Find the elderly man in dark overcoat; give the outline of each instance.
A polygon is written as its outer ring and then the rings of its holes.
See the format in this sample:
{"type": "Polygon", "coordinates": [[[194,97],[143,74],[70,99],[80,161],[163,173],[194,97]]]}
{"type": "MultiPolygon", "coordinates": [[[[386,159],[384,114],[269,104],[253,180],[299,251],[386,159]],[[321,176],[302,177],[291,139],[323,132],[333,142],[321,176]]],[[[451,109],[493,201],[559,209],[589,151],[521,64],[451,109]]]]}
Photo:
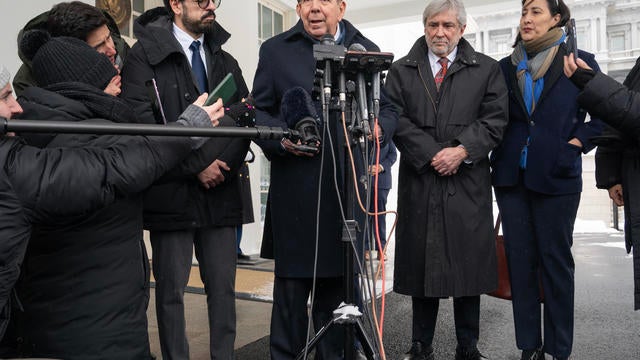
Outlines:
{"type": "MultiPolygon", "coordinates": [[[[262,255],[275,258],[274,301],[271,326],[271,359],[292,359],[304,348],[308,322],[307,302],[316,278],[313,308],[313,322],[316,330],[332,318],[332,312],[343,299],[343,279],[341,234],[343,224],[338,196],[342,196],[342,189],[338,195],[334,183],[334,168],[338,171],[337,183],[342,184],[342,163],[334,164],[330,152],[330,143],[326,140],[322,145],[326,150],[324,158],[318,153],[306,153],[296,150],[292,141],[283,138],[282,142],[257,142],[271,162],[271,179],[267,204],[262,255]],[[317,207],[321,210],[317,219],[317,207]]],[[[333,35],[337,43],[346,47],[357,42],[370,51],[378,51],[378,47],[343,18],[346,7],[345,0],[315,1],[299,0],[296,9],[301,20],[289,30],[266,41],[261,47],[253,88],[257,110],[256,121],[258,125],[288,127],[282,115],[281,104],[284,93],[291,88],[301,87],[311,94],[316,68],[312,47],[327,33],[333,35]]],[[[339,329],[333,327],[318,345],[318,353],[322,359],[342,359],[342,343],[339,329]]],[[[394,132],[397,116],[394,107],[383,98],[380,113],[380,127],[386,142],[394,132]]],[[[336,154],[342,151],[344,140],[339,140],[339,112],[331,111],[330,118],[321,120],[320,131],[328,127],[332,134],[336,154]]],[[[339,154],[335,159],[343,159],[339,154]]]]}
{"type": "Polygon", "coordinates": [[[433,359],[432,343],[440,298],[453,297],[457,341],[456,359],[480,359],[478,348],[480,294],[490,292],[497,287],[496,255],[492,225],[492,197],[488,154],[499,142],[507,122],[507,90],[497,62],[478,52],[462,37],[466,22],[466,12],[459,0],[433,0],[424,10],[425,37],[419,38],[406,56],[393,64],[389,73],[386,88],[391,99],[399,108],[399,119],[394,141],[401,154],[399,171],[398,204],[399,217],[395,256],[394,291],[411,296],[413,304],[413,343],[406,359],[433,359]]]}

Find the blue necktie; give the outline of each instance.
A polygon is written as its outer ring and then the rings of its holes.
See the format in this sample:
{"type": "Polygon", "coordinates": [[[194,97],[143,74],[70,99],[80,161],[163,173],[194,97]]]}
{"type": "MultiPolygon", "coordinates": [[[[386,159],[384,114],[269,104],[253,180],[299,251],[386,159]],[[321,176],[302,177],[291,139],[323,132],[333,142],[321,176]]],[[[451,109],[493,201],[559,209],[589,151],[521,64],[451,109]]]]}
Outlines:
{"type": "Polygon", "coordinates": [[[200,42],[195,39],[189,47],[192,52],[192,70],[195,76],[200,92],[201,93],[207,92],[207,77],[205,67],[199,50],[200,46],[200,42]]]}

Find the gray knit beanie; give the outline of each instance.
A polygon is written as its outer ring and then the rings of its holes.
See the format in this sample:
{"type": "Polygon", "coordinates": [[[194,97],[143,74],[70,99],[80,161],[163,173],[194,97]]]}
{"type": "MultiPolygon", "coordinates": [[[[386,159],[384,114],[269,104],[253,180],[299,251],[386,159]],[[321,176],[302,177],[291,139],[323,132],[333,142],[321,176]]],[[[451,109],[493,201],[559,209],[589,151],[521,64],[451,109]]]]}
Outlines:
{"type": "Polygon", "coordinates": [[[10,73],[6,67],[4,65],[0,64],[0,89],[3,89],[10,81],[10,77],[11,77],[10,73]]]}
{"type": "Polygon", "coordinates": [[[39,86],[43,87],[64,82],[79,82],[94,86],[99,89],[104,89],[113,77],[117,75],[117,71],[107,56],[98,52],[80,39],[68,37],[50,37],[47,33],[40,30],[26,32],[19,46],[24,54],[33,54],[32,67],[34,77],[39,86]]]}

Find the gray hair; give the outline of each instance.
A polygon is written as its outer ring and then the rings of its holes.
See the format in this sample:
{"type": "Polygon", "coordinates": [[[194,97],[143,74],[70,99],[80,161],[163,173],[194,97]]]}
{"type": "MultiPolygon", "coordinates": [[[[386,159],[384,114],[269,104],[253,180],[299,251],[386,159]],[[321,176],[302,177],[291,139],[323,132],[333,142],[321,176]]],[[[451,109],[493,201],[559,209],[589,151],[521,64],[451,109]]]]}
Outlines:
{"type": "Polygon", "coordinates": [[[11,75],[9,71],[4,65],[0,64],[0,89],[4,88],[10,81],[10,79],[11,75]]]}
{"type": "Polygon", "coordinates": [[[452,10],[456,12],[458,21],[461,26],[466,25],[466,11],[463,3],[459,0],[432,0],[425,8],[423,14],[423,25],[426,26],[427,19],[440,13],[448,10],[452,10]]]}

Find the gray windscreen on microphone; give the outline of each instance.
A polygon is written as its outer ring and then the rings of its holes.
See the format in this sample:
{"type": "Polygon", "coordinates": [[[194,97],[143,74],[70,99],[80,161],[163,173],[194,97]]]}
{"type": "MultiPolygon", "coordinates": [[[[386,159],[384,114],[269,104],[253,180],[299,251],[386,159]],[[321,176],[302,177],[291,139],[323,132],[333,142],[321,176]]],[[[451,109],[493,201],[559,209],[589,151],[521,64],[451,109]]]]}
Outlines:
{"type": "MultiPolygon", "coordinates": [[[[370,134],[370,127],[368,123],[367,94],[365,77],[363,71],[357,71],[357,101],[360,114],[360,119],[363,120],[363,126],[365,134],[370,134]]],[[[366,48],[362,44],[358,43],[354,43],[349,46],[348,51],[353,52],[366,52],[366,48]]]]}
{"type": "Polygon", "coordinates": [[[322,45],[335,45],[335,40],[333,36],[331,34],[327,33],[328,34],[323,35],[320,41],[322,45]]]}
{"type": "Polygon", "coordinates": [[[354,43],[350,45],[348,49],[350,51],[367,51],[367,50],[362,44],[358,43],[354,43]]]}

